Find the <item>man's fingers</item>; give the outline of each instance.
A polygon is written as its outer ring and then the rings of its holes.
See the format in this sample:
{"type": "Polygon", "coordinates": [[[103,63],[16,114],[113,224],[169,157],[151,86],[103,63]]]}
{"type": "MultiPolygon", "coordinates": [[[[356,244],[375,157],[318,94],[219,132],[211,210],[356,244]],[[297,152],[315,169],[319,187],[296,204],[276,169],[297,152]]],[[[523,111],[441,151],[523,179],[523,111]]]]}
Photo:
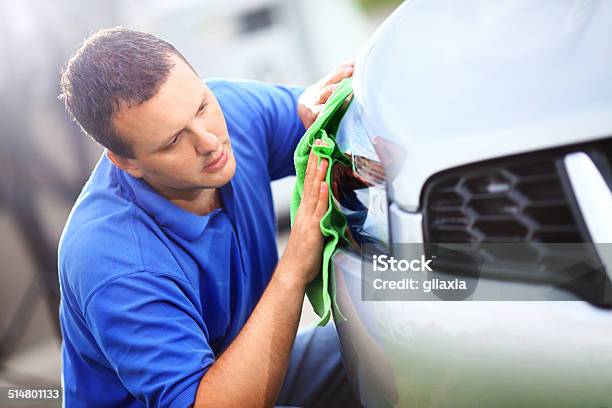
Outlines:
{"type": "Polygon", "coordinates": [[[320,104],[324,104],[334,92],[338,85],[339,84],[332,84],[324,87],[321,92],[319,98],[317,102],[320,104]]]}
{"type": "Polygon", "coordinates": [[[325,176],[327,175],[327,159],[321,159],[321,163],[319,163],[319,167],[317,169],[317,174],[316,174],[312,184],[313,194],[311,195],[316,196],[314,193],[316,192],[318,188],[320,183],[324,180],[325,180],[325,176]]]}
{"type": "Polygon", "coordinates": [[[317,158],[313,150],[311,150],[309,155],[304,181],[304,187],[306,187],[306,185],[310,186],[314,177],[316,170],[317,158]]]}
{"type": "MultiPolygon", "coordinates": [[[[317,189],[315,186],[313,192],[312,190],[314,184],[319,183],[315,180],[320,179],[321,165],[318,165],[318,158],[312,149],[310,152],[304,181],[303,198],[304,205],[308,210],[312,211],[316,204],[317,189]]],[[[325,145],[326,143],[319,139],[314,141],[314,145],[325,145]]],[[[324,167],[326,169],[325,163],[323,163],[324,167]]],[[[323,176],[324,178],[325,173],[324,171],[323,176]]]]}
{"type": "Polygon", "coordinates": [[[352,92],[345,100],[342,105],[342,109],[346,109],[350,103],[353,97],[353,96],[352,92]]]}
{"type": "Polygon", "coordinates": [[[305,193],[303,202],[304,208],[305,213],[309,214],[313,213],[316,207],[318,198],[318,191],[321,180],[325,178],[327,164],[325,159],[321,159],[321,161],[318,166],[307,195],[305,193]]]}
{"type": "MultiPolygon", "coordinates": [[[[309,192],[317,171],[317,167],[318,159],[313,149],[311,149],[308,160],[304,182],[304,196],[309,196],[308,191],[309,192]]],[[[319,139],[314,141],[314,145],[324,144],[324,142],[319,139]]]]}
{"type": "Polygon", "coordinates": [[[319,104],[313,106],[313,107],[311,110],[311,111],[313,118],[313,124],[314,122],[320,113],[323,107],[323,104],[319,103],[319,104]]]}
{"type": "Polygon", "coordinates": [[[328,197],[328,188],[327,183],[324,181],[319,184],[319,193],[317,205],[315,209],[314,215],[317,220],[320,220],[327,211],[329,202],[328,197]]]}
{"type": "Polygon", "coordinates": [[[332,71],[325,79],[324,85],[327,85],[339,83],[343,79],[352,76],[354,68],[353,65],[347,65],[345,66],[341,66],[332,71]]]}

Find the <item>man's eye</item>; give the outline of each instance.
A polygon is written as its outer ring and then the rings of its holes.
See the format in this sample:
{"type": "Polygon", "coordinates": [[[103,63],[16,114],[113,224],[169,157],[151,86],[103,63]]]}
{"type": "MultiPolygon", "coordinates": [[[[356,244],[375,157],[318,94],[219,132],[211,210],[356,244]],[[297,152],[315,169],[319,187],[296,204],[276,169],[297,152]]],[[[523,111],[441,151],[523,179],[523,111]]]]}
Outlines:
{"type": "Polygon", "coordinates": [[[199,109],[197,113],[199,114],[203,113],[206,109],[208,104],[206,103],[204,104],[202,104],[199,109]]]}
{"type": "Polygon", "coordinates": [[[173,146],[178,143],[180,137],[180,133],[179,135],[175,136],[172,140],[167,146],[168,148],[173,146]]]}

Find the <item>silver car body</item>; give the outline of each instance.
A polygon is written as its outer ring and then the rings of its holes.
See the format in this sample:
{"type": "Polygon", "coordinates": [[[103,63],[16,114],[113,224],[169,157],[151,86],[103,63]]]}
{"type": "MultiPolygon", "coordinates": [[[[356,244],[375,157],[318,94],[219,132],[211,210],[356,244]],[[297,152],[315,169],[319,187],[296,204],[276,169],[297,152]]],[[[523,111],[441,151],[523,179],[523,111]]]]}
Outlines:
{"type": "MultiPolygon", "coordinates": [[[[357,57],[354,79],[354,100],[339,129],[339,145],[367,145],[352,139],[383,137],[402,149],[402,157],[386,190],[388,206],[377,217],[388,219],[388,228],[378,228],[394,243],[423,243],[423,189],[430,176],[454,167],[514,154],[608,138],[612,133],[612,2],[559,0],[510,2],[433,0],[404,2],[380,27],[357,57]],[[350,122],[360,120],[361,136],[350,122]]],[[[612,406],[612,311],[581,301],[448,302],[438,301],[362,301],[360,259],[354,252],[342,247],[334,256],[338,303],[346,319],[334,316],[343,358],[354,387],[364,406],[555,406],[612,406]]],[[[612,193],[587,155],[578,153],[566,156],[565,163],[584,221],[594,242],[612,242],[612,193]]],[[[490,280],[482,285],[507,286],[528,284],[490,280]]]]}

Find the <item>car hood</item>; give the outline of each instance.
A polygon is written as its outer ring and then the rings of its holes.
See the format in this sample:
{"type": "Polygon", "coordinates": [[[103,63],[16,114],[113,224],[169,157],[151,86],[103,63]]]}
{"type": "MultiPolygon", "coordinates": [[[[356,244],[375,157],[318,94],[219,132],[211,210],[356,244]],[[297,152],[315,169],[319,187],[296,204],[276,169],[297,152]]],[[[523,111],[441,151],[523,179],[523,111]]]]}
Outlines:
{"type": "Polygon", "coordinates": [[[362,121],[371,138],[383,137],[395,150],[393,178],[390,182],[390,198],[406,211],[418,210],[421,188],[432,174],[452,167],[496,157],[601,138],[612,135],[612,47],[611,2],[552,1],[506,2],[473,1],[460,2],[448,1],[409,1],[402,4],[381,26],[366,44],[357,58],[354,79],[355,100],[363,107],[362,121]]]}

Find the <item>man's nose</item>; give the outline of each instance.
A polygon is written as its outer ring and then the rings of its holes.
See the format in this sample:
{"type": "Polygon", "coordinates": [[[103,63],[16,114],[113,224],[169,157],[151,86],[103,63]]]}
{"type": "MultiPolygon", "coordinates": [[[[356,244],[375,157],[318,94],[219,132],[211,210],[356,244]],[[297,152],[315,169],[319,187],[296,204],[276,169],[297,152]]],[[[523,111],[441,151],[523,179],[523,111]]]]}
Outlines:
{"type": "Polygon", "coordinates": [[[195,148],[197,153],[201,155],[206,155],[211,153],[217,150],[220,144],[220,142],[215,134],[210,132],[205,129],[201,129],[196,132],[195,136],[195,148]]]}

